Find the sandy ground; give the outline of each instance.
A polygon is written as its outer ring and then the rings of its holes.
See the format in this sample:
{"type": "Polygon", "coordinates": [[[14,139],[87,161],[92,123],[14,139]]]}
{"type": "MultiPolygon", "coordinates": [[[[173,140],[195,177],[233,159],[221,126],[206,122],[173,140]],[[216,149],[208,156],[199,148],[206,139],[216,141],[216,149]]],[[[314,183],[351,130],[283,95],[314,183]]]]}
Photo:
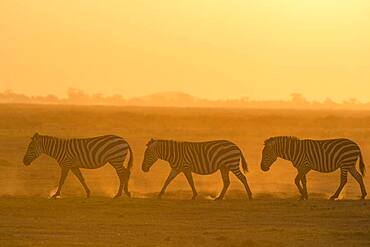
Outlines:
{"type": "Polygon", "coordinates": [[[94,198],[87,200],[79,198],[71,198],[52,201],[40,198],[26,198],[2,197],[0,201],[1,206],[0,221],[0,246],[72,246],[76,245],[91,246],[370,246],[370,203],[362,201],[348,201],[332,202],[325,200],[316,200],[301,202],[291,199],[257,199],[253,201],[233,200],[226,200],[218,202],[204,200],[196,201],[181,200],[123,199],[114,200],[105,198],[94,198]]]}
{"type": "MultiPolygon", "coordinates": [[[[297,202],[298,194],[293,182],[296,172],[289,162],[279,160],[268,173],[262,172],[259,167],[264,140],[270,136],[285,135],[320,139],[338,137],[351,138],[361,146],[366,165],[370,163],[370,112],[332,111],[290,111],[159,108],[50,106],[0,105],[0,246],[71,246],[75,245],[92,246],[290,246],[370,246],[370,201],[358,201],[360,194],[358,183],[350,176],[339,201],[331,202],[326,200],[335,190],[339,183],[339,172],[324,174],[309,172],[308,179],[309,201],[297,202]],[[220,173],[207,176],[194,176],[195,184],[199,193],[198,201],[189,201],[192,193],[182,174],[170,185],[162,201],[153,200],[170,170],[166,162],[158,162],[149,173],[143,173],[140,169],[146,142],[152,137],[157,138],[196,141],[218,139],[228,139],[240,146],[249,164],[248,180],[256,199],[252,202],[247,201],[241,184],[231,174],[231,186],[222,203],[210,200],[218,195],[222,187],[220,173]],[[23,167],[22,159],[30,139],[35,132],[62,137],[88,137],[106,134],[115,134],[124,137],[131,145],[134,151],[134,165],[130,182],[130,189],[134,198],[109,199],[116,193],[118,180],[113,169],[108,166],[95,170],[82,171],[92,192],[92,198],[84,200],[84,191],[75,177],[69,175],[62,192],[62,199],[54,200],[47,199],[57,185],[60,171],[55,161],[45,156],[41,157],[29,167],[23,167]]],[[[369,189],[370,176],[365,176],[365,183],[369,189]]]]}

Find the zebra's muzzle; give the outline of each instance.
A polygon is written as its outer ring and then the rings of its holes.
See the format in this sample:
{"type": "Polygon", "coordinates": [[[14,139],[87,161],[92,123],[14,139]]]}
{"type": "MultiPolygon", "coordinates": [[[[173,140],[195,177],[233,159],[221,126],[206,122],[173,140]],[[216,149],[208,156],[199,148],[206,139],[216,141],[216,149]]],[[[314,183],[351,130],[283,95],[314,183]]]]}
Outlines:
{"type": "Polygon", "coordinates": [[[263,167],[261,166],[262,171],[266,171],[264,172],[269,171],[270,168],[268,167],[263,167]]]}
{"type": "Polygon", "coordinates": [[[31,163],[28,159],[24,158],[23,160],[23,164],[26,166],[29,166],[31,163]]]}
{"type": "Polygon", "coordinates": [[[144,172],[148,172],[149,170],[149,168],[144,168],[144,166],[142,169],[144,172]]]}

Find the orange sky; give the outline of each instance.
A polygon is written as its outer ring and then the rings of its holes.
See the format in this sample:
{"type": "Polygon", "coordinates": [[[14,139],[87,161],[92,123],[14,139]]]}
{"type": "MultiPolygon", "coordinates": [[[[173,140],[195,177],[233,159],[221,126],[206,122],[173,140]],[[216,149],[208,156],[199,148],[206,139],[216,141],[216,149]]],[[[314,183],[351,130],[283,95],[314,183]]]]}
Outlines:
{"type": "Polygon", "coordinates": [[[79,88],[89,93],[120,94],[129,97],[164,91],[182,91],[199,97],[214,98],[232,98],[244,96],[254,99],[287,99],[292,92],[303,93],[307,98],[320,100],[328,97],[339,100],[355,97],[363,101],[370,101],[370,0],[278,0],[264,1],[232,0],[228,1],[200,0],[175,1],[171,0],[124,1],[120,0],[101,1],[97,0],[30,1],[0,0],[0,91],[7,89],[32,95],[45,95],[49,93],[64,97],[69,87],[79,88]]]}

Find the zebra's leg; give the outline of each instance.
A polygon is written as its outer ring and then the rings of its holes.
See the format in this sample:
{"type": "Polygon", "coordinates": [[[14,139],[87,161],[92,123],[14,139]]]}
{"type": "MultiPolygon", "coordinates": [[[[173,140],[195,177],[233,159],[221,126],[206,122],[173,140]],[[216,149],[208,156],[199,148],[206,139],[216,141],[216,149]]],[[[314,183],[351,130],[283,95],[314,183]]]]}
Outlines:
{"type": "MultiPolygon", "coordinates": [[[[115,198],[117,198],[121,196],[122,194],[123,188],[126,183],[125,180],[126,177],[127,179],[127,176],[125,176],[125,172],[126,168],[121,165],[116,165],[112,164],[112,165],[115,169],[120,181],[119,187],[117,193],[114,197],[115,198]]],[[[130,197],[127,186],[125,189],[125,193],[130,197]]]]}
{"type": "Polygon", "coordinates": [[[301,179],[302,187],[304,194],[302,197],[303,200],[307,200],[308,198],[307,184],[306,175],[303,175],[301,179]]]}
{"type": "Polygon", "coordinates": [[[223,182],[223,188],[220,194],[215,200],[222,200],[230,184],[229,173],[229,168],[227,167],[220,167],[220,170],[223,182]]]}
{"type": "Polygon", "coordinates": [[[252,193],[249,186],[247,182],[247,180],[244,174],[242,174],[239,168],[240,167],[235,167],[237,168],[230,168],[230,169],[234,174],[243,184],[245,188],[248,195],[248,197],[251,201],[252,197],[252,193]]]}
{"type": "Polygon", "coordinates": [[[301,195],[300,199],[303,199],[304,198],[304,194],[305,194],[303,189],[300,183],[301,179],[301,175],[299,171],[295,178],[295,183],[301,195]]]}
{"type": "Polygon", "coordinates": [[[308,199],[307,184],[306,175],[310,170],[311,169],[305,166],[300,169],[299,170],[298,176],[300,176],[300,180],[302,185],[302,190],[303,194],[301,194],[301,196],[300,200],[306,200],[308,199]]]}
{"type": "Polygon", "coordinates": [[[79,168],[75,167],[76,168],[71,168],[72,173],[77,177],[84,188],[86,192],[87,198],[91,197],[90,196],[90,190],[87,185],[79,168]]]}
{"type": "Polygon", "coordinates": [[[51,199],[55,199],[58,196],[60,196],[61,190],[67,176],[69,171],[69,168],[63,167],[62,166],[61,172],[61,176],[59,182],[58,188],[56,192],[51,198],[51,199]]]}
{"type": "Polygon", "coordinates": [[[125,173],[124,175],[125,181],[124,186],[124,190],[125,194],[129,197],[131,197],[131,193],[128,190],[128,185],[130,174],[131,172],[126,168],[124,168],[125,173]]]}
{"type": "Polygon", "coordinates": [[[175,169],[172,169],[170,172],[170,173],[165,182],[160,192],[157,197],[159,199],[161,199],[162,196],[165,192],[167,187],[170,183],[179,173],[179,171],[175,169]]]}
{"type": "Polygon", "coordinates": [[[367,194],[366,189],[364,184],[363,179],[361,175],[357,170],[355,166],[353,166],[349,171],[350,173],[356,180],[359,184],[361,189],[361,193],[362,193],[361,199],[365,199],[365,198],[367,194]]]}
{"type": "Polygon", "coordinates": [[[192,200],[195,200],[198,194],[195,188],[194,182],[193,180],[192,173],[190,169],[185,169],[183,172],[192,190],[193,196],[192,195],[192,200]]]}
{"type": "Polygon", "coordinates": [[[348,170],[343,168],[341,168],[340,184],[338,188],[334,194],[330,197],[330,200],[334,200],[337,199],[340,193],[347,182],[347,174],[348,170]]]}

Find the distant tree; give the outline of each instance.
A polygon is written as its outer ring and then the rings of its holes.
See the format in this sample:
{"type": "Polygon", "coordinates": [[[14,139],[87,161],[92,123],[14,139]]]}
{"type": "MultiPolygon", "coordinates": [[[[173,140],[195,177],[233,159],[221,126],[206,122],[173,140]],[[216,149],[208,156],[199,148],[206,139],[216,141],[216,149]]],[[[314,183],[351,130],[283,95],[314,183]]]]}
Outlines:
{"type": "Polygon", "coordinates": [[[82,91],[82,90],[74,88],[70,88],[69,87],[68,92],[67,102],[73,104],[87,104],[91,103],[91,99],[89,95],[82,91]]]}
{"type": "Polygon", "coordinates": [[[294,105],[294,107],[299,107],[306,106],[310,104],[310,102],[305,99],[302,95],[302,94],[297,93],[293,93],[292,95],[291,93],[291,103],[295,104],[294,105]]]}
{"type": "Polygon", "coordinates": [[[329,98],[326,98],[323,104],[324,107],[327,107],[331,108],[339,106],[338,105],[338,104],[329,98]]]}

